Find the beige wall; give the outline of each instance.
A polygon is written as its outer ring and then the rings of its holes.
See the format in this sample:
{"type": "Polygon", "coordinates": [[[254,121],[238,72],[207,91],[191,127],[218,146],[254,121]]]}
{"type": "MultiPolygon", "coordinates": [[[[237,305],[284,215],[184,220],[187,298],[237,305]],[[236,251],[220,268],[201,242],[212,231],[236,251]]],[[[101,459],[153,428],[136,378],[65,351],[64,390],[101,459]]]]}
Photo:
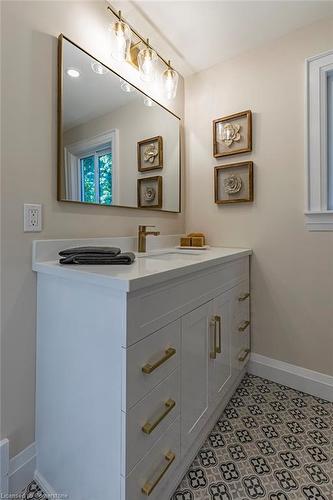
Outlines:
{"type": "MultiPolygon", "coordinates": [[[[56,117],[57,95],[56,81],[57,61],[57,36],[62,32],[107,63],[106,46],[106,29],[111,20],[107,13],[104,1],[94,3],[86,2],[1,2],[2,60],[1,74],[2,82],[2,189],[1,193],[2,221],[1,241],[2,245],[1,282],[2,287],[1,364],[2,379],[1,392],[1,437],[8,437],[10,441],[10,455],[15,455],[34,440],[35,345],[35,277],[31,269],[31,243],[34,238],[85,237],[119,235],[134,235],[139,223],[156,224],[164,234],[183,232],[184,215],[151,213],[142,211],[104,207],[89,207],[56,202],[56,117]],[[22,211],[24,202],[43,203],[44,230],[41,234],[24,234],[22,211]]],[[[181,81],[177,100],[172,110],[183,116],[183,86],[181,81]]]]}
{"type": "Polygon", "coordinates": [[[257,49],[189,78],[186,82],[186,104],[185,108],[186,132],[187,185],[186,230],[206,231],[210,244],[252,247],[254,251],[253,266],[253,352],[328,374],[333,375],[333,233],[311,233],[304,229],[304,62],[305,58],[333,48],[333,18],[296,32],[262,48],[257,49]],[[237,155],[217,162],[212,156],[211,123],[213,119],[250,108],[254,113],[254,149],[252,155],[237,155]],[[213,201],[213,167],[218,164],[235,162],[252,158],[255,164],[255,203],[230,206],[216,206],[213,201]]]}

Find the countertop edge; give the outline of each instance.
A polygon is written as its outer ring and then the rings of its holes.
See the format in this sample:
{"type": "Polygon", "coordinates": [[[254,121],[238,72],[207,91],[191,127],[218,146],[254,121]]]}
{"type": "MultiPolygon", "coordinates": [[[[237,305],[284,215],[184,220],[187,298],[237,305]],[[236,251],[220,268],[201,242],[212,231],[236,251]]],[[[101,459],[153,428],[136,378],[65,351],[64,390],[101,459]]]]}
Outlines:
{"type": "MultiPolygon", "coordinates": [[[[154,286],[191,274],[210,268],[223,263],[231,262],[240,258],[252,255],[253,251],[250,249],[242,249],[240,248],[238,252],[227,255],[219,256],[205,261],[201,261],[185,265],[184,267],[165,270],[144,276],[131,279],[125,278],[118,278],[111,276],[90,272],[89,269],[85,270],[79,269],[73,266],[68,266],[64,267],[57,265],[57,261],[35,262],[32,267],[33,271],[40,273],[56,276],[65,279],[72,279],[94,285],[108,287],[116,291],[123,293],[133,292],[150,286],[154,286]]],[[[216,248],[227,248],[225,247],[213,247],[216,248]]]]}

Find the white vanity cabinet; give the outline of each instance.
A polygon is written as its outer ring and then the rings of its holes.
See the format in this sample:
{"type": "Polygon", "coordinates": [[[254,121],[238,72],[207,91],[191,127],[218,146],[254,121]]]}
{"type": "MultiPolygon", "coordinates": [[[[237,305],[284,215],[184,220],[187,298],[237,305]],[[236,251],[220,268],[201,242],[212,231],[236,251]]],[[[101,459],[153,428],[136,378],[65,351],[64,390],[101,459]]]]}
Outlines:
{"type": "MultiPolygon", "coordinates": [[[[37,448],[37,465],[36,478],[48,493],[67,494],[70,500],[142,500],[146,498],[168,500],[236,387],[245,370],[250,347],[249,251],[233,250],[231,254],[220,249],[209,260],[178,268],[178,275],[171,268],[161,274],[145,275],[140,281],[114,277],[115,270],[88,269],[83,266],[65,269],[56,263],[35,264],[34,269],[38,272],[36,444],[37,448]]],[[[143,264],[136,262],[138,273],[143,264]]]]}

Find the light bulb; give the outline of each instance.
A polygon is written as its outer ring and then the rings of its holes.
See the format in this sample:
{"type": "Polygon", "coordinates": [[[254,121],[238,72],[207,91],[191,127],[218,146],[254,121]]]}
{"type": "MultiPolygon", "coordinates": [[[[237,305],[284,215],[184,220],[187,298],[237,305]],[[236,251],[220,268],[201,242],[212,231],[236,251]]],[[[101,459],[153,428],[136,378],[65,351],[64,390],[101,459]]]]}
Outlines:
{"type": "Polygon", "coordinates": [[[91,61],[91,67],[92,69],[96,74],[103,75],[107,73],[108,73],[109,70],[104,66],[98,62],[97,61],[93,61],[92,63],[91,61]]]}
{"type": "Polygon", "coordinates": [[[129,93],[133,91],[133,88],[131,86],[127,81],[123,80],[122,79],[120,86],[123,91],[129,93]]]}
{"type": "Polygon", "coordinates": [[[129,26],[121,20],[117,20],[111,25],[109,29],[111,36],[111,53],[112,57],[118,61],[126,61],[129,57],[129,53],[131,41],[131,32],[129,26]]]}
{"type": "Polygon", "coordinates": [[[77,69],[73,68],[68,68],[66,71],[67,75],[73,78],[78,78],[80,76],[80,72],[77,69]]]}
{"type": "Polygon", "coordinates": [[[139,51],[138,56],[138,61],[140,76],[142,80],[146,82],[151,82],[155,80],[156,74],[156,64],[158,57],[155,51],[148,46],[139,51]]]}
{"type": "Polygon", "coordinates": [[[163,73],[162,76],[163,89],[166,97],[169,100],[174,99],[176,95],[177,91],[178,81],[179,78],[178,73],[169,66],[163,73]]]}

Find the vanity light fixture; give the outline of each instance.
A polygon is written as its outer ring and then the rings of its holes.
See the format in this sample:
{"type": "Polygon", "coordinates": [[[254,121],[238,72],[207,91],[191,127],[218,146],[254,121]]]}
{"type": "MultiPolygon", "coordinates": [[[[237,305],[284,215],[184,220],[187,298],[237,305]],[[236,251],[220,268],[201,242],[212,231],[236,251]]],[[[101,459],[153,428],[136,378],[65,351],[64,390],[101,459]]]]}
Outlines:
{"type": "Polygon", "coordinates": [[[112,57],[118,61],[126,61],[129,57],[129,53],[131,45],[131,30],[129,26],[123,21],[121,16],[121,12],[120,10],[117,16],[118,19],[111,25],[109,30],[111,37],[111,53],[112,57]]]}
{"type": "Polygon", "coordinates": [[[168,100],[174,99],[176,95],[177,91],[178,81],[179,77],[177,72],[173,69],[172,70],[170,63],[170,59],[168,62],[168,67],[162,74],[162,80],[163,88],[165,95],[168,100]]]}
{"type": "Polygon", "coordinates": [[[139,70],[141,79],[146,82],[154,82],[156,75],[156,66],[158,58],[157,53],[150,47],[149,43],[149,39],[147,39],[146,47],[142,48],[139,52],[137,57],[138,61],[139,70]]]}
{"type": "Polygon", "coordinates": [[[72,78],[76,78],[80,77],[80,73],[79,70],[78,70],[74,68],[67,68],[66,70],[66,74],[72,78]]]}
{"type": "Polygon", "coordinates": [[[109,72],[108,68],[107,68],[98,62],[97,61],[93,61],[92,63],[91,61],[91,67],[92,69],[96,74],[103,75],[109,72]]]}
{"type": "MultiPolygon", "coordinates": [[[[126,55],[122,52],[124,56],[121,60],[128,62],[138,69],[142,80],[146,82],[153,82],[157,75],[157,71],[158,61],[161,61],[166,67],[161,76],[163,91],[167,99],[172,99],[176,97],[179,76],[177,72],[171,67],[170,62],[166,60],[156,51],[150,45],[149,40],[140,35],[129,23],[125,23],[121,16],[121,11],[117,12],[110,4],[107,8],[118,20],[113,25],[113,32],[118,31],[125,33],[124,28],[119,29],[119,23],[127,27],[133,37],[127,35],[126,55]]],[[[117,45],[118,41],[116,39],[112,48],[112,52],[117,51],[117,45]]]]}

